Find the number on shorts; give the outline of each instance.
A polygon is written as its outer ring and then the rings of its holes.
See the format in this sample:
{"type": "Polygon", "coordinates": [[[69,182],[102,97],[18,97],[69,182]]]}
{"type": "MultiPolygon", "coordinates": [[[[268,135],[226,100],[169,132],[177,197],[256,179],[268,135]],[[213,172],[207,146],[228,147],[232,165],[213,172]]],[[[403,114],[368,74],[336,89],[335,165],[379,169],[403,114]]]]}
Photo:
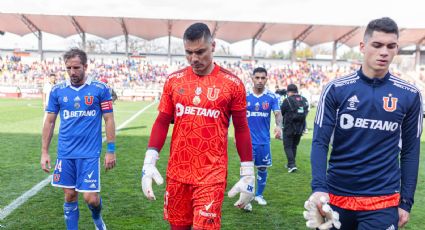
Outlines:
{"type": "Polygon", "coordinates": [[[55,170],[59,170],[57,171],[62,172],[62,160],[57,159],[55,167],[55,170]]]}

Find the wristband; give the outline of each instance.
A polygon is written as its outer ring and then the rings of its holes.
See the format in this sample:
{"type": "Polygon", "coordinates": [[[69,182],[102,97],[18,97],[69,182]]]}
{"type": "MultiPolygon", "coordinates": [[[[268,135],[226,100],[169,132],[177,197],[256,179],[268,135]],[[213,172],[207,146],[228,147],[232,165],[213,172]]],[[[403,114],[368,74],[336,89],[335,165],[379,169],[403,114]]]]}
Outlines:
{"type": "Polygon", "coordinates": [[[108,142],[107,145],[107,152],[110,153],[115,153],[115,142],[108,142]]]}

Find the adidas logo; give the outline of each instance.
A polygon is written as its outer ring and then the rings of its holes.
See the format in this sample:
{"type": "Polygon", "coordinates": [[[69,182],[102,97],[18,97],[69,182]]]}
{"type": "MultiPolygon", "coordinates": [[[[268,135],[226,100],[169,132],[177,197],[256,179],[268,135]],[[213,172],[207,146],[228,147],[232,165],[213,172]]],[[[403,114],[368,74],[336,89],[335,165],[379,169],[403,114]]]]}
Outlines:
{"type": "Polygon", "coordinates": [[[349,102],[353,102],[358,103],[359,101],[356,95],[355,95],[348,99],[349,102]]]}
{"type": "Polygon", "coordinates": [[[89,187],[90,188],[96,188],[96,186],[93,182],[89,187]]]}
{"type": "Polygon", "coordinates": [[[394,225],[392,225],[385,230],[395,230],[395,229],[394,225]]]}

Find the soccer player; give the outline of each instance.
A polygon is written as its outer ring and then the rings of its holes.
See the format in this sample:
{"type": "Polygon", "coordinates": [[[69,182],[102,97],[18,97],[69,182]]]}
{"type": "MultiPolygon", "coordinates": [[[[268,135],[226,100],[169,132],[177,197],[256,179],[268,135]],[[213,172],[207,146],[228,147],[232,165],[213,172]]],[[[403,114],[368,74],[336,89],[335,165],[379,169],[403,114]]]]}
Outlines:
{"type": "Polygon", "coordinates": [[[102,200],[99,194],[100,190],[100,157],[102,145],[102,116],[105,122],[107,149],[104,162],[104,166],[106,170],[114,168],[116,162],[115,149],[115,126],[111,96],[108,88],[104,83],[90,79],[85,74],[87,67],[87,56],[84,51],[77,49],[71,49],[62,56],[70,79],[65,82],[55,85],[52,89],[46,112],[42,135],[41,168],[49,174],[51,166],[49,152],[49,147],[52,138],[57,116],[59,115],[61,120],[59,131],[57,157],[51,184],[56,187],[62,187],[65,196],[64,215],[67,229],[78,229],[79,210],[78,203],[78,194],[82,192],[85,201],[91,211],[96,229],[106,229],[105,224],[101,216],[102,200]]]}
{"type": "Polygon", "coordinates": [[[359,48],[364,55],[362,66],[358,71],[329,83],[323,90],[316,115],[311,154],[313,195],[308,199],[320,208],[319,198],[323,197],[328,200],[332,209],[340,214],[342,229],[396,229],[405,225],[409,219],[409,213],[413,204],[418,172],[420,141],[422,130],[422,107],[420,91],[414,86],[392,75],[389,71],[389,67],[398,50],[399,31],[397,24],[391,19],[386,17],[370,21],[359,48]],[[331,136],[333,140],[328,164],[327,155],[331,136]]]}
{"type": "Polygon", "coordinates": [[[56,83],[56,75],[55,73],[51,73],[48,78],[46,77],[45,82],[43,88],[42,96],[43,104],[43,109],[45,109],[48,104],[50,93],[52,88],[56,83]]]}
{"type": "Polygon", "coordinates": [[[163,180],[155,165],[160,151],[165,141],[170,122],[174,119],[174,127],[171,141],[170,156],[167,169],[167,181],[164,205],[164,219],[168,220],[172,229],[219,229],[221,221],[221,210],[226,186],[227,168],[227,141],[229,121],[231,116],[234,125],[237,148],[241,162],[240,179],[228,193],[231,198],[240,192],[240,199],[234,204],[239,208],[243,208],[254,198],[255,179],[251,140],[246,115],[246,92],[242,80],[213,62],[213,55],[215,44],[207,25],[203,23],[195,23],[188,27],[184,33],[183,39],[186,56],[190,66],[173,73],[166,80],[158,109],[159,113],[153,126],[150,137],[142,171],[142,188],[145,195],[149,200],[154,200],[155,196],[152,189],[152,178],[160,185],[163,180]]]}
{"type": "Polygon", "coordinates": [[[263,192],[265,188],[268,174],[267,170],[272,164],[272,157],[270,147],[270,124],[271,114],[273,111],[275,118],[275,126],[274,131],[275,137],[280,139],[281,135],[281,130],[282,118],[279,106],[277,95],[266,89],[266,85],[268,78],[266,69],[259,67],[253,70],[253,77],[252,75],[253,86],[252,91],[247,92],[247,116],[253,147],[253,157],[255,166],[257,169],[257,187],[255,199],[260,205],[266,205],[267,203],[263,196],[263,192]]]}

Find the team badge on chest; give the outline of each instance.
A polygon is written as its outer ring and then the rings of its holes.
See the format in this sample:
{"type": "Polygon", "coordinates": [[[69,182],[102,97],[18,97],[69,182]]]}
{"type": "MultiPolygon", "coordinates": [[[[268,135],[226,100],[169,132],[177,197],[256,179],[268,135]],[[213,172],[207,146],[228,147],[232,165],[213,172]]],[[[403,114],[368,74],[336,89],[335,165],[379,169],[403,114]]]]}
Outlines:
{"type": "Polygon", "coordinates": [[[390,93],[388,97],[383,97],[383,106],[384,110],[388,112],[392,112],[396,110],[397,108],[397,106],[398,98],[392,96],[390,93]]]}
{"type": "Polygon", "coordinates": [[[220,90],[220,89],[213,87],[215,88],[208,88],[207,97],[210,101],[215,101],[218,97],[220,90]]]}
{"type": "Polygon", "coordinates": [[[86,96],[84,97],[85,101],[85,104],[89,106],[93,104],[93,101],[94,97],[92,96],[86,96]]]}
{"type": "Polygon", "coordinates": [[[200,104],[201,101],[200,96],[202,92],[202,88],[201,87],[197,87],[195,91],[195,96],[192,101],[194,105],[196,105],[200,104]]]}
{"type": "Polygon", "coordinates": [[[259,111],[260,106],[259,102],[256,102],[255,105],[255,111],[259,111]]]}
{"type": "Polygon", "coordinates": [[[263,110],[267,110],[269,107],[269,102],[266,101],[262,103],[262,106],[263,110]]]}
{"type": "Polygon", "coordinates": [[[79,109],[81,107],[80,104],[81,99],[78,97],[78,96],[74,98],[74,107],[75,109],[79,109]]]}

